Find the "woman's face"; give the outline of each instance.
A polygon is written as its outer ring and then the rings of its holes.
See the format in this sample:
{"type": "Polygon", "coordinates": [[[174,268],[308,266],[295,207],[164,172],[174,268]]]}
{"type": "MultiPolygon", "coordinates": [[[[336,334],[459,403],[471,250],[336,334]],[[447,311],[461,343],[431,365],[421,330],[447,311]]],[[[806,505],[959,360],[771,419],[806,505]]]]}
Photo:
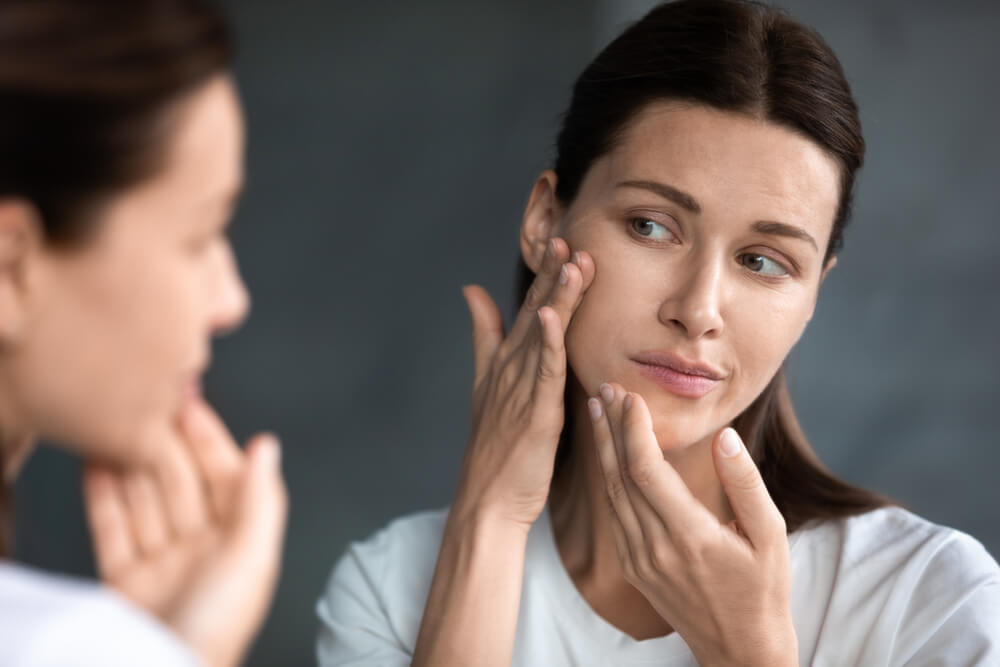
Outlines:
{"type": "Polygon", "coordinates": [[[61,251],[43,246],[34,269],[30,317],[13,363],[20,410],[39,434],[66,444],[83,454],[121,463],[143,462],[173,432],[176,414],[186,395],[198,391],[200,377],[209,363],[211,335],[239,324],[248,311],[248,297],[224,231],[242,183],[243,128],[240,108],[231,79],[220,75],[184,102],[168,137],[166,167],[153,178],[112,199],[93,236],[77,248],[61,251]]]}
{"type": "Polygon", "coordinates": [[[592,165],[575,199],[552,231],[566,239],[572,249],[589,251],[595,261],[596,277],[567,331],[567,359],[586,392],[595,396],[602,381],[615,381],[645,397],[653,414],[654,428],[663,451],[681,448],[711,436],[749,406],[774,376],[811,317],[825,269],[823,259],[838,202],[839,174],[837,163],[813,142],[785,128],[746,116],[699,106],[661,103],[649,106],[635,119],[615,149],[592,165]]]}

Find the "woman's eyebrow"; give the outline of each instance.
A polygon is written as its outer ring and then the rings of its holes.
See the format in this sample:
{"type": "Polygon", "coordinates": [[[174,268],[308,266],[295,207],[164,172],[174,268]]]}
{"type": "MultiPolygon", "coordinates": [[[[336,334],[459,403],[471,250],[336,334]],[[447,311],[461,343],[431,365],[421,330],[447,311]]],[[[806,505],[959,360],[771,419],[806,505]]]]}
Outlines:
{"type": "MultiPolygon", "coordinates": [[[[669,185],[655,181],[641,180],[628,180],[617,184],[616,188],[637,188],[653,192],[658,195],[677,204],[691,212],[697,214],[701,213],[701,208],[697,201],[689,194],[669,185]]],[[[758,221],[752,224],[752,228],[759,233],[799,239],[809,243],[818,253],[818,245],[815,240],[808,232],[801,228],[790,224],[772,221],[758,221]]]]}
{"type": "Polygon", "coordinates": [[[700,206],[694,198],[690,195],[669,185],[655,181],[639,180],[628,180],[617,184],[616,188],[636,188],[651,191],[681,206],[691,212],[697,214],[701,212],[700,206]]]}
{"type": "Polygon", "coordinates": [[[808,242],[818,253],[818,245],[813,237],[806,231],[802,228],[784,223],[771,221],[758,221],[752,224],[752,228],[759,233],[781,236],[802,240],[808,242]]]}

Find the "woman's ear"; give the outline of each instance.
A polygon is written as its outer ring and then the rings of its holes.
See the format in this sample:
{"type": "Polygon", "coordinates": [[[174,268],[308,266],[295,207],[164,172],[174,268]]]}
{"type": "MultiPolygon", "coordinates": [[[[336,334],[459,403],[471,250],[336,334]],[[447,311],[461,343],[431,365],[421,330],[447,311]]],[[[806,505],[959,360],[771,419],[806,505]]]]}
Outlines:
{"type": "Polygon", "coordinates": [[[831,256],[826,262],[822,270],[816,294],[814,296],[806,322],[811,321],[815,310],[819,290],[828,274],[837,264],[837,256],[831,256]]]}
{"type": "Polygon", "coordinates": [[[560,206],[555,194],[557,179],[555,172],[547,169],[538,178],[530,194],[523,217],[520,237],[521,253],[526,264],[535,274],[539,271],[548,242],[555,232],[560,214],[560,206]]]}
{"type": "Polygon", "coordinates": [[[29,265],[39,246],[40,234],[35,208],[28,203],[17,199],[0,199],[0,347],[17,341],[20,337],[28,318],[28,275],[29,265]]]}
{"type": "Polygon", "coordinates": [[[826,263],[822,271],[820,281],[821,286],[826,277],[831,270],[836,266],[837,262],[837,256],[835,255],[829,258],[826,263]]]}

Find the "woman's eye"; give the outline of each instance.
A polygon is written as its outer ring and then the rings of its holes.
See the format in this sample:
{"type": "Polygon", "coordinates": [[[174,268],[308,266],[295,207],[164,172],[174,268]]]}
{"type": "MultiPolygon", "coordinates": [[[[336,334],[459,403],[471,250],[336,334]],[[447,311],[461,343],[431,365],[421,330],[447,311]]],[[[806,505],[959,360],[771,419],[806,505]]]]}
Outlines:
{"type": "Polygon", "coordinates": [[[673,239],[674,235],[668,228],[661,224],[647,218],[638,217],[634,217],[629,220],[630,226],[635,233],[643,237],[655,240],[665,241],[673,239]]]}
{"type": "Polygon", "coordinates": [[[763,255],[751,253],[747,253],[740,256],[740,263],[753,272],[767,276],[778,277],[788,275],[788,271],[780,264],[774,260],[763,255]]]}

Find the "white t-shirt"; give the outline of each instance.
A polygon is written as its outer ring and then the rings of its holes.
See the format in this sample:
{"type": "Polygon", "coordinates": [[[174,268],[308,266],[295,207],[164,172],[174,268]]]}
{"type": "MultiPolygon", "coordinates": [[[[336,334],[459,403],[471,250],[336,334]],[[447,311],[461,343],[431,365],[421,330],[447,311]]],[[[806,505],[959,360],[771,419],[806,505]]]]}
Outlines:
{"type": "Polygon", "coordinates": [[[195,667],[201,663],[168,629],[109,589],[91,582],[49,574],[0,560],[0,667],[195,667]]]}
{"type": "MultiPolygon", "coordinates": [[[[802,665],[936,666],[1000,665],[1000,568],[980,543],[963,533],[933,524],[900,508],[884,508],[845,520],[819,522],[789,536],[793,578],[791,604],[802,665]]],[[[396,520],[364,542],[352,544],[336,566],[317,610],[321,621],[317,648],[320,667],[374,665],[409,665],[433,573],[447,514],[438,510],[396,520]]],[[[582,598],[561,563],[546,510],[530,530],[512,665],[529,667],[568,665],[697,665],[692,654],[678,633],[642,641],[634,640],[599,617],[582,598]]]]}

